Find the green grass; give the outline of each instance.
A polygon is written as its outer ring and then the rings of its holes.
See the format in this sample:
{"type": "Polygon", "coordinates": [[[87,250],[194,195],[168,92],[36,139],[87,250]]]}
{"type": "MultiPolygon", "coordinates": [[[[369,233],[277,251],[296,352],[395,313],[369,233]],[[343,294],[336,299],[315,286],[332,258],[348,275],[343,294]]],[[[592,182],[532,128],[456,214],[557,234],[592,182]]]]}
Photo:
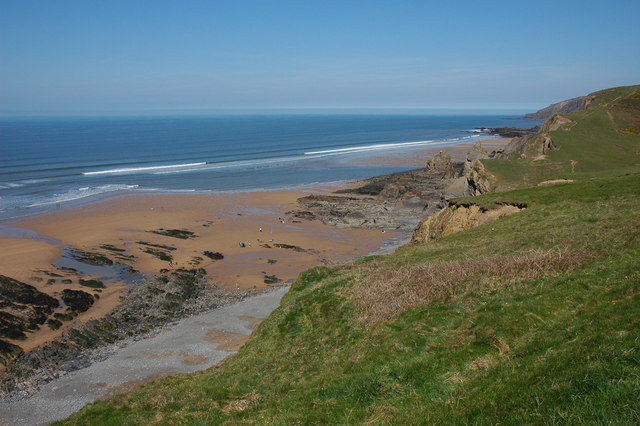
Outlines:
{"type": "Polygon", "coordinates": [[[89,405],[62,424],[405,424],[640,424],[640,169],[638,136],[634,134],[640,114],[637,86],[599,92],[589,109],[572,114],[572,129],[552,133],[558,147],[544,160],[486,161],[487,169],[497,175],[500,185],[526,188],[458,200],[490,207],[498,203],[516,203],[528,206],[520,212],[426,244],[405,247],[392,255],[369,257],[339,268],[317,267],[302,274],[274,312],[257,329],[240,351],[212,369],[190,375],[177,375],[89,405]],[[560,177],[571,178],[574,182],[537,188],[539,181],[560,177]]]}
{"type": "Polygon", "coordinates": [[[587,108],[565,115],[574,122],[561,129],[549,132],[557,148],[548,152],[546,158],[534,160],[529,158],[510,161],[492,160],[482,160],[488,170],[496,176],[498,187],[531,186],[545,180],[561,178],[574,179],[583,179],[592,177],[594,173],[636,167],[640,165],[640,86],[630,86],[605,90],[594,94],[594,100],[587,108]]]}
{"type": "Polygon", "coordinates": [[[527,210],[429,244],[405,248],[390,256],[367,258],[351,266],[334,269],[320,267],[305,272],[283,300],[280,308],[264,321],[241,351],[218,366],[204,372],[165,379],[87,407],[65,424],[230,423],[419,423],[593,423],[636,424],[640,419],[640,354],[638,350],[640,310],[640,174],[600,178],[563,185],[525,189],[473,198],[488,205],[498,201],[527,203],[527,210]],[[394,320],[372,322],[348,291],[358,282],[374,281],[381,267],[395,271],[425,264],[440,264],[530,253],[536,250],[562,250],[590,255],[575,268],[534,279],[512,280],[505,286],[481,279],[462,282],[466,290],[401,312],[394,320]]]}

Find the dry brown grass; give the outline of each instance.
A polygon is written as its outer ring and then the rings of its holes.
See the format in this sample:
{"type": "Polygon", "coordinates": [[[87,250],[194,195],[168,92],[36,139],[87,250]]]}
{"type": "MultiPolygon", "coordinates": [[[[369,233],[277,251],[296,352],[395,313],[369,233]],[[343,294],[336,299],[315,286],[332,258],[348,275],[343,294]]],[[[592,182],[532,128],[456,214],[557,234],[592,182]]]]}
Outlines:
{"type": "Polygon", "coordinates": [[[398,268],[380,262],[365,264],[354,285],[347,288],[347,297],[353,301],[365,322],[374,323],[378,321],[392,320],[405,310],[430,303],[437,300],[445,300],[462,296],[471,292],[492,291],[522,281],[554,276],[565,271],[573,270],[590,259],[586,254],[555,250],[535,250],[522,255],[492,257],[483,259],[446,262],[398,268]]]}
{"type": "Polygon", "coordinates": [[[254,392],[248,394],[237,400],[230,401],[225,407],[222,408],[222,412],[227,413],[243,411],[249,408],[258,402],[263,398],[258,394],[254,392]]]}

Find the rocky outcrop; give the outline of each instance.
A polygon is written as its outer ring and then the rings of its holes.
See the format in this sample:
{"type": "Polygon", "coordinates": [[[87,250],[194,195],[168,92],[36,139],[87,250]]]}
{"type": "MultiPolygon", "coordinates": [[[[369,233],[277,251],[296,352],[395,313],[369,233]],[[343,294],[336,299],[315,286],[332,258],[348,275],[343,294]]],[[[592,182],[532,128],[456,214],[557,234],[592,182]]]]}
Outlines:
{"type": "Polygon", "coordinates": [[[508,138],[519,137],[536,133],[539,129],[539,125],[531,128],[509,127],[504,127],[490,128],[485,130],[492,135],[500,136],[504,138],[508,138]]]}
{"type": "Polygon", "coordinates": [[[449,179],[455,177],[456,173],[451,160],[451,156],[447,153],[441,151],[430,159],[427,164],[427,170],[434,173],[441,174],[442,179],[449,179]]]}
{"type": "Polygon", "coordinates": [[[487,209],[474,204],[459,204],[453,203],[448,206],[437,214],[426,218],[422,220],[415,230],[411,242],[417,244],[426,243],[459,232],[470,229],[511,214],[519,212],[527,206],[516,204],[499,204],[487,209]]]}
{"type": "Polygon", "coordinates": [[[444,188],[462,174],[463,163],[452,163],[449,156],[437,154],[438,159],[428,162],[432,165],[421,169],[375,177],[367,180],[359,187],[336,191],[335,195],[312,195],[298,199],[300,210],[291,211],[286,214],[299,218],[311,220],[318,219],[324,223],[339,227],[361,227],[377,229],[396,229],[411,231],[422,217],[436,213],[444,206],[443,199],[444,188]]]}
{"type": "MultiPolygon", "coordinates": [[[[100,319],[90,321],[77,327],[68,328],[61,338],[41,346],[25,354],[21,354],[21,349],[0,339],[0,360],[7,353],[7,368],[0,376],[0,396],[5,396],[13,391],[20,390],[30,393],[40,384],[47,382],[60,375],[87,366],[100,357],[99,349],[117,341],[135,336],[140,336],[179,318],[238,301],[255,294],[255,290],[229,292],[203,281],[203,270],[195,269],[189,270],[179,269],[169,274],[146,280],[130,288],[117,307],[100,319]]],[[[86,293],[65,290],[63,297],[67,304],[74,304],[76,309],[80,310],[89,303],[92,296],[86,293]]]]}
{"type": "Polygon", "coordinates": [[[456,179],[444,189],[444,198],[448,199],[467,196],[473,196],[482,194],[491,190],[493,183],[493,176],[488,173],[480,160],[489,158],[489,155],[478,141],[472,148],[467,155],[463,168],[462,176],[456,179]]]}
{"type": "Polygon", "coordinates": [[[476,142],[473,146],[471,150],[467,154],[466,159],[464,164],[463,175],[468,176],[475,162],[479,160],[489,158],[489,156],[485,149],[482,146],[480,142],[476,142]]]}
{"type": "Polygon", "coordinates": [[[5,364],[21,352],[20,348],[12,343],[2,339],[22,340],[26,338],[26,332],[36,330],[45,322],[54,309],[59,306],[59,301],[30,285],[8,277],[0,275],[0,362],[5,364]]]}
{"type": "Polygon", "coordinates": [[[94,297],[90,294],[80,290],[63,289],[61,297],[65,304],[68,308],[74,311],[81,312],[85,312],[93,305],[94,301],[94,297]]]}
{"type": "Polygon", "coordinates": [[[497,154],[496,158],[501,158],[514,159],[521,158],[538,159],[543,158],[549,151],[557,149],[550,132],[567,129],[574,121],[557,113],[541,127],[538,133],[513,139],[504,149],[501,153],[497,154]]]}
{"type": "Polygon", "coordinates": [[[407,231],[412,231],[421,218],[432,215],[444,208],[448,199],[466,196],[473,196],[491,191],[495,178],[487,172],[481,160],[490,157],[480,143],[476,143],[468,153],[465,162],[460,163],[452,162],[450,155],[441,151],[428,161],[425,168],[375,177],[366,180],[362,186],[336,191],[335,195],[311,195],[298,199],[300,210],[288,211],[287,215],[308,220],[320,219],[323,223],[339,227],[361,227],[379,229],[397,229],[407,231]]]}
{"type": "Polygon", "coordinates": [[[495,178],[492,174],[487,171],[482,161],[478,160],[472,164],[467,179],[472,197],[473,196],[479,195],[490,192],[494,186],[495,178]]]}
{"type": "Polygon", "coordinates": [[[589,100],[587,96],[574,98],[550,105],[534,113],[526,114],[522,119],[531,120],[536,120],[545,121],[557,114],[568,114],[577,110],[584,108],[589,100]]]}

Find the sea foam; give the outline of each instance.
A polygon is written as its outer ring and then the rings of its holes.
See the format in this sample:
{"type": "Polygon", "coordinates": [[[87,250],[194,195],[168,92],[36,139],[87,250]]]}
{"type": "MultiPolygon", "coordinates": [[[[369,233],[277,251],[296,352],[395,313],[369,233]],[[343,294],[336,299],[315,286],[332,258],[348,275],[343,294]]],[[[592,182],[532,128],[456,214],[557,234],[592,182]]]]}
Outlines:
{"type": "Polygon", "coordinates": [[[206,165],[206,162],[199,162],[197,163],[180,164],[172,165],[155,166],[141,167],[123,168],[103,170],[100,171],[86,172],[81,173],[84,175],[95,175],[112,174],[131,173],[135,173],[168,169],[185,168],[206,165]]]}

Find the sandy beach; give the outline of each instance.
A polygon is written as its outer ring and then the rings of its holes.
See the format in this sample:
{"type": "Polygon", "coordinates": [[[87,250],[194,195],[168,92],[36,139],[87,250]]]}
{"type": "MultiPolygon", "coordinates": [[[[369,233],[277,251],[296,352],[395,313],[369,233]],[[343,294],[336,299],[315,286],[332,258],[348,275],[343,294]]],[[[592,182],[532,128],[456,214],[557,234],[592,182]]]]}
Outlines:
{"type": "MultiPolygon", "coordinates": [[[[143,274],[161,274],[176,268],[202,268],[206,270],[209,282],[228,290],[269,287],[271,281],[283,282],[294,279],[304,270],[323,264],[338,264],[369,254],[397,236],[393,230],[339,229],[314,221],[300,220],[285,214],[297,208],[297,199],[310,193],[331,193],[334,187],[320,186],[301,190],[286,190],[209,194],[152,194],[132,195],[84,205],[73,209],[61,209],[10,225],[34,232],[46,241],[29,238],[26,232],[23,238],[0,238],[4,253],[0,260],[0,273],[29,284],[50,295],[59,295],[63,289],[81,290],[100,296],[91,308],[56,330],[43,325],[39,330],[28,333],[26,340],[9,340],[26,351],[61,335],[66,328],[104,315],[117,305],[127,285],[122,282],[108,282],[105,289],[92,289],[80,285],[79,280],[101,277],[78,274],[53,265],[65,252],[64,246],[102,255],[120,264],[129,266],[143,274]],[[167,230],[186,231],[183,238],[167,235],[167,230]],[[206,253],[223,255],[222,259],[209,258],[206,253]]],[[[422,167],[429,158],[443,148],[432,148],[369,158],[362,161],[422,167]]],[[[461,161],[472,144],[443,149],[461,161]]],[[[499,148],[509,140],[493,140],[483,143],[487,150],[499,148]]]]}
{"type": "MultiPolygon", "coordinates": [[[[295,279],[299,273],[316,265],[341,263],[362,256],[379,248],[386,239],[393,238],[396,233],[356,229],[338,229],[316,222],[303,221],[288,217],[284,213],[296,207],[296,199],[308,193],[296,191],[267,191],[259,192],[223,194],[133,195],[51,213],[11,225],[37,232],[41,236],[55,239],[68,246],[88,252],[101,254],[119,263],[127,265],[144,274],[160,274],[161,270],[205,268],[210,282],[228,290],[269,287],[264,277],[271,277],[281,282],[295,279]],[[163,230],[184,230],[194,233],[186,239],[162,235],[163,230]],[[171,256],[171,261],[162,260],[148,251],[161,251],[171,256]],[[224,258],[215,260],[206,256],[205,252],[222,254],[224,258]]],[[[116,305],[125,287],[124,283],[108,283],[105,289],[95,290],[79,285],[79,279],[101,278],[78,275],[52,265],[63,253],[63,247],[53,243],[23,238],[0,238],[4,254],[0,260],[2,274],[33,285],[42,292],[53,295],[67,288],[99,294],[99,298],[91,308],[57,330],[51,330],[45,326],[29,335],[25,341],[11,341],[27,350],[59,336],[66,327],[104,315],[116,305]]]]}

